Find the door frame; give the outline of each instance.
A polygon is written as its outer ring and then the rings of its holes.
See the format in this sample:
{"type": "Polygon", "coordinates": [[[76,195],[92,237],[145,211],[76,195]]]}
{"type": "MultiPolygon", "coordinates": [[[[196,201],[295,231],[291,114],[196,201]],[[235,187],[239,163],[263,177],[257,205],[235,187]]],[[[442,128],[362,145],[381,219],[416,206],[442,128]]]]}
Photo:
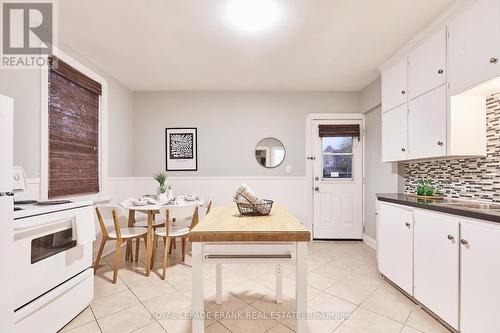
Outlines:
{"type": "Polygon", "coordinates": [[[313,236],[314,234],[314,193],[313,189],[314,185],[314,175],[313,160],[308,159],[308,157],[314,156],[314,143],[311,136],[313,132],[312,126],[314,121],[348,120],[359,121],[361,120],[362,124],[362,128],[360,130],[362,138],[362,215],[363,237],[364,239],[365,219],[365,187],[366,183],[365,174],[365,115],[356,113],[312,113],[307,115],[306,120],[306,177],[307,189],[306,226],[310,231],[313,236]]]}

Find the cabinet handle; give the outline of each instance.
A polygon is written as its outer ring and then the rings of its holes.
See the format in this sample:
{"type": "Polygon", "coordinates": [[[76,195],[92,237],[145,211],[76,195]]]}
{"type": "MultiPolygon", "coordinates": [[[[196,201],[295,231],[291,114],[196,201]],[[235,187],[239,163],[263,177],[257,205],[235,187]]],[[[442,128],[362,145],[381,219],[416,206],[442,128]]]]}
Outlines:
{"type": "Polygon", "coordinates": [[[403,147],[402,149],[401,147],[401,151],[404,152],[407,150],[403,147]]]}
{"type": "Polygon", "coordinates": [[[490,58],[490,63],[492,64],[496,64],[498,62],[498,58],[492,57],[494,58],[490,58]]]}
{"type": "Polygon", "coordinates": [[[443,74],[444,72],[444,70],[443,69],[439,69],[438,72],[438,74],[443,74]]]}
{"type": "Polygon", "coordinates": [[[407,222],[406,221],[405,226],[408,228],[410,228],[411,224],[407,222]]]}
{"type": "Polygon", "coordinates": [[[443,146],[443,142],[442,141],[438,141],[437,143],[439,146],[443,146]]]}
{"type": "Polygon", "coordinates": [[[468,241],[464,239],[461,239],[460,243],[463,245],[467,245],[468,243],[468,241]]]}
{"type": "Polygon", "coordinates": [[[455,239],[454,236],[450,235],[448,235],[447,238],[452,241],[455,239]]]}
{"type": "Polygon", "coordinates": [[[403,94],[406,94],[406,92],[407,91],[403,90],[402,89],[401,94],[405,95],[403,94]]]}

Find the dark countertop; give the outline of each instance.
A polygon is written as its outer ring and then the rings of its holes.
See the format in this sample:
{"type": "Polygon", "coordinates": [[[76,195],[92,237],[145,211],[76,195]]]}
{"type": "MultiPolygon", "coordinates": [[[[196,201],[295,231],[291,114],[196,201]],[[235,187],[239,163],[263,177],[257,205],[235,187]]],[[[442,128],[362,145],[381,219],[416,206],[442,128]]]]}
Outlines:
{"type": "Polygon", "coordinates": [[[471,218],[493,222],[500,223],[500,204],[486,202],[452,199],[435,200],[427,199],[422,199],[400,193],[378,193],[377,197],[379,201],[388,202],[413,207],[461,216],[471,218]]]}

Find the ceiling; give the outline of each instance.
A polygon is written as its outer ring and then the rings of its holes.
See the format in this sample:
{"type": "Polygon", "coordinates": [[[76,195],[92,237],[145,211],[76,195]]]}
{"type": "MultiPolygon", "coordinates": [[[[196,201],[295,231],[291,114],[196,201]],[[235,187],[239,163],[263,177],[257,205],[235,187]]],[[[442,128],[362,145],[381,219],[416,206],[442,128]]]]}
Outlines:
{"type": "Polygon", "coordinates": [[[262,34],[247,35],[230,28],[221,17],[222,9],[228,0],[149,0],[145,1],[119,0],[59,0],[59,42],[68,46],[133,90],[331,90],[360,91],[378,76],[378,67],[410,39],[453,4],[455,0],[281,0],[286,11],[285,17],[277,27],[262,34]]]}

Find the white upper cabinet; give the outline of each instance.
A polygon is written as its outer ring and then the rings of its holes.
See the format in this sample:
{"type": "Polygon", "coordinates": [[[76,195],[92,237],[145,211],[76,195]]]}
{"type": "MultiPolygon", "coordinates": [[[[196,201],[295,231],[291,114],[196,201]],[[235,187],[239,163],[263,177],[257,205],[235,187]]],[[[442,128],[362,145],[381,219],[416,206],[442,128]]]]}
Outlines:
{"type": "Polygon", "coordinates": [[[408,159],[417,159],[446,156],[447,126],[447,89],[445,84],[433,90],[410,101],[408,105],[408,159]]]}
{"type": "Polygon", "coordinates": [[[413,99],[446,83],[446,30],[444,29],[436,33],[411,52],[408,57],[408,91],[409,99],[413,99]]]}
{"type": "Polygon", "coordinates": [[[448,46],[448,79],[450,83],[450,94],[454,95],[495,77],[500,76],[500,0],[476,0],[450,21],[448,28],[449,35],[448,46]]]}
{"type": "Polygon", "coordinates": [[[403,104],[382,114],[382,162],[398,161],[408,159],[408,131],[407,127],[408,121],[408,116],[407,103],[403,104]]]}
{"type": "Polygon", "coordinates": [[[459,255],[460,251],[459,244],[459,217],[421,210],[414,210],[414,297],[432,311],[456,329],[458,329],[459,319],[459,255]]]}
{"type": "Polygon", "coordinates": [[[407,101],[407,75],[408,71],[407,64],[407,59],[405,58],[399,62],[388,69],[382,74],[382,110],[387,111],[401,105],[407,101]]]}
{"type": "Polygon", "coordinates": [[[500,229],[498,225],[489,225],[485,223],[483,225],[479,225],[475,222],[461,224],[461,284],[460,315],[460,327],[462,333],[484,333],[499,332],[499,321],[500,279],[500,260],[498,260],[498,253],[500,253],[500,229]]]}
{"type": "Polygon", "coordinates": [[[409,294],[413,295],[413,215],[412,210],[390,204],[380,203],[379,208],[379,235],[377,252],[379,268],[379,271],[409,294]]]}

